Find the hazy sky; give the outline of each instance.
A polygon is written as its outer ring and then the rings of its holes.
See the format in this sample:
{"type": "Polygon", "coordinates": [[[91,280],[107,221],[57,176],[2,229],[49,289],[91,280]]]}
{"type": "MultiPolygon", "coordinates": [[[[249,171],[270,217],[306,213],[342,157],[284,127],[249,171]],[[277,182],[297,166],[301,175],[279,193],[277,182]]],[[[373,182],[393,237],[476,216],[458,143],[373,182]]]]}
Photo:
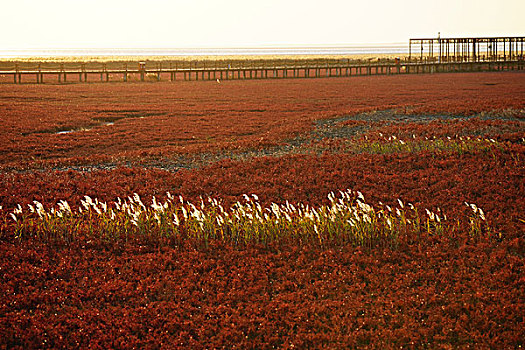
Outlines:
{"type": "Polygon", "coordinates": [[[0,7],[3,14],[0,23],[0,49],[71,48],[188,48],[211,47],[245,47],[373,44],[378,43],[406,43],[410,37],[436,37],[439,31],[442,37],[461,36],[525,36],[525,0],[444,0],[436,1],[414,0],[373,0],[369,1],[333,0],[312,1],[308,0],[265,0],[261,1],[239,0],[146,0],[0,0],[0,7]]]}

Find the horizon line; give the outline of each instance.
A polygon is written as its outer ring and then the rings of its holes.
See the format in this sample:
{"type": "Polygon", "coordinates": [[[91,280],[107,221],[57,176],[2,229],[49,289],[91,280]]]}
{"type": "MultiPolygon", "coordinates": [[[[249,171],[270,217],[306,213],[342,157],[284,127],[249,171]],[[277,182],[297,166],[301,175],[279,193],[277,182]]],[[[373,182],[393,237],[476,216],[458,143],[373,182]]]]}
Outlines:
{"type": "Polygon", "coordinates": [[[401,45],[408,45],[408,42],[386,42],[384,43],[377,43],[333,44],[300,44],[296,45],[292,44],[252,46],[214,46],[162,47],[144,47],[140,46],[134,47],[62,47],[36,47],[14,48],[0,48],[0,52],[13,51],[21,51],[54,50],[58,51],[77,50],[252,50],[271,49],[275,50],[286,49],[315,49],[346,48],[377,47],[398,47],[401,45]]]}

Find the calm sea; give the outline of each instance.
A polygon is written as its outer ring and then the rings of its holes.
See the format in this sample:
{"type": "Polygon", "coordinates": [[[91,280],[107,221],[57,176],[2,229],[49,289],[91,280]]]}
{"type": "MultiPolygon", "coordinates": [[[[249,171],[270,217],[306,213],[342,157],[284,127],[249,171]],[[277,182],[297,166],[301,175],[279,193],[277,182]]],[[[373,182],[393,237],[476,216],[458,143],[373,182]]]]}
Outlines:
{"type": "Polygon", "coordinates": [[[212,56],[235,55],[243,56],[252,55],[344,55],[367,54],[399,54],[408,53],[408,44],[397,44],[358,46],[316,47],[295,47],[289,48],[285,47],[271,48],[225,48],[173,49],[26,49],[0,50],[0,57],[6,58],[13,57],[25,57],[66,56],[212,56]]]}

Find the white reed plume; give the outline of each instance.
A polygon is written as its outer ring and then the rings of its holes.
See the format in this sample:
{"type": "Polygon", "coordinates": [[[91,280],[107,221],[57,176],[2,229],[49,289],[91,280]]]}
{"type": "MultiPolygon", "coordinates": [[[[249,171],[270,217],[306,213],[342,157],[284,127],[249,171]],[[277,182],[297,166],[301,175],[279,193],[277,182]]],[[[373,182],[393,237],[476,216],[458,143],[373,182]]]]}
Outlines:
{"type": "Polygon", "coordinates": [[[374,211],[372,207],[369,205],[363,202],[358,201],[357,203],[360,210],[365,213],[370,213],[374,211]]]}
{"type": "Polygon", "coordinates": [[[102,213],[100,209],[94,204],[93,207],[97,213],[97,214],[101,215],[102,213]]]}
{"type": "Polygon", "coordinates": [[[70,207],[66,200],[62,200],[58,202],[59,209],[63,212],[66,212],[70,213],[72,212],[70,207]]]}
{"type": "Polygon", "coordinates": [[[22,208],[20,204],[18,204],[16,208],[15,208],[13,212],[16,214],[22,214],[23,211],[22,208]]]}
{"type": "Polygon", "coordinates": [[[157,204],[156,198],[157,197],[153,196],[152,201],[152,206],[151,204],[152,209],[156,212],[164,212],[164,206],[158,203],[157,204]]]}
{"type": "Polygon", "coordinates": [[[318,222],[320,221],[320,218],[319,213],[314,209],[316,208],[312,208],[312,213],[313,213],[315,217],[318,222]]]}
{"type": "Polygon", "coordinates": [[[92,205],[93,203],[92,198],[86,195],[84,197],[85,201],[88,205],[92,205]]]}
{"type": "Polygon", "coordinates": [[[37,214],[38,214],[41,219],[46,213],[43,206],[40,202],[36,201],[33,201],[33,202],[35,205],[37,214]]]}
{"type": "Polygon", "coordinates": [[[89,211],[91,206],[90,203],[86,202],[88,201],[82,200],[81,199],[81,204],[84,209],[84,210],[89,211]]]}
{"type": "Polygon", "coordinates": [[[313,213],[306,211],[304,213],[304,218],[313,221],[315,220],[315,218],[313,214],[313,213]]]}
{"type": "Polygon", "coordinates": [[[478,208],[480,218],[484,221],[486,220],[483,210],[480,208],[478,208]]]}
{"type": "Polygon", "coordinates": [[[274,214],[278,220],[280,217],[280,209],[278,205],[274,203],[271,204],[271,209],[274,214]]]}

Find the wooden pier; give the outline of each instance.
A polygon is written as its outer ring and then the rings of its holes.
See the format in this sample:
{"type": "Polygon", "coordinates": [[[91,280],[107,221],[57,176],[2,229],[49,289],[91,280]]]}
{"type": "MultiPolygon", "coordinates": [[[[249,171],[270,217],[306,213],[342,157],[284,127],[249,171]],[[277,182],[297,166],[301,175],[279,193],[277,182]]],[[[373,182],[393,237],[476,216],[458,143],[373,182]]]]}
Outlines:
{"type": "Polygon", "coordinates": [[[189,81],[194,80],[211,81],[261,79],[317,78],[326,77],[345,77],[375,75],[414,74],[425,74],[455,72],[471,72],[517,70],[523,70],[525,65],[523,46],[525,37],[489,38],[441,38],[429,39],[409,39],[409,57],[402,59],[380,59],[361,61],[346,59],[310,59],[292,60],[288,59],[264,60],[207,60],[160,62],[110,62],[106,63],[92,62],[80,63],[76,62],[56,63],[16,63],[11,67],[0,67],[0,83],[38,83],[100,82],[159,81],[163,80],[176,81],[189,81]],[[413,46],[420,48],[419,55],[412,56],[413,46]]]}
{"type": "Polygon", "coordinates": [[[213,68],[155,68],[141,67],[133,69],[124,68],[120,69],[106,69],[105,67],[74,70],[70,69],[48,70],[44,69],[0,71],[0,76],[12,76],[10,81],[16,84],[21,83],[45,83],[50,76],[54,77],[52,82],[59,83],[78,82],[143,81],[159,81],[164,80],[175,81],[180,80],[185,81],[200,80],[204,81],[217,80],[277,79],[337,77],[344,77],[378,75],[411,74],[445,73],[450,72],[471,72],[517,70],[523,70],[525,66],[524,60],[515,60],[511,61],[477,62],[447,62],[389,63],[383,64],[379,63],[354,65],[316,65],[257,67],[213,68]]]}

